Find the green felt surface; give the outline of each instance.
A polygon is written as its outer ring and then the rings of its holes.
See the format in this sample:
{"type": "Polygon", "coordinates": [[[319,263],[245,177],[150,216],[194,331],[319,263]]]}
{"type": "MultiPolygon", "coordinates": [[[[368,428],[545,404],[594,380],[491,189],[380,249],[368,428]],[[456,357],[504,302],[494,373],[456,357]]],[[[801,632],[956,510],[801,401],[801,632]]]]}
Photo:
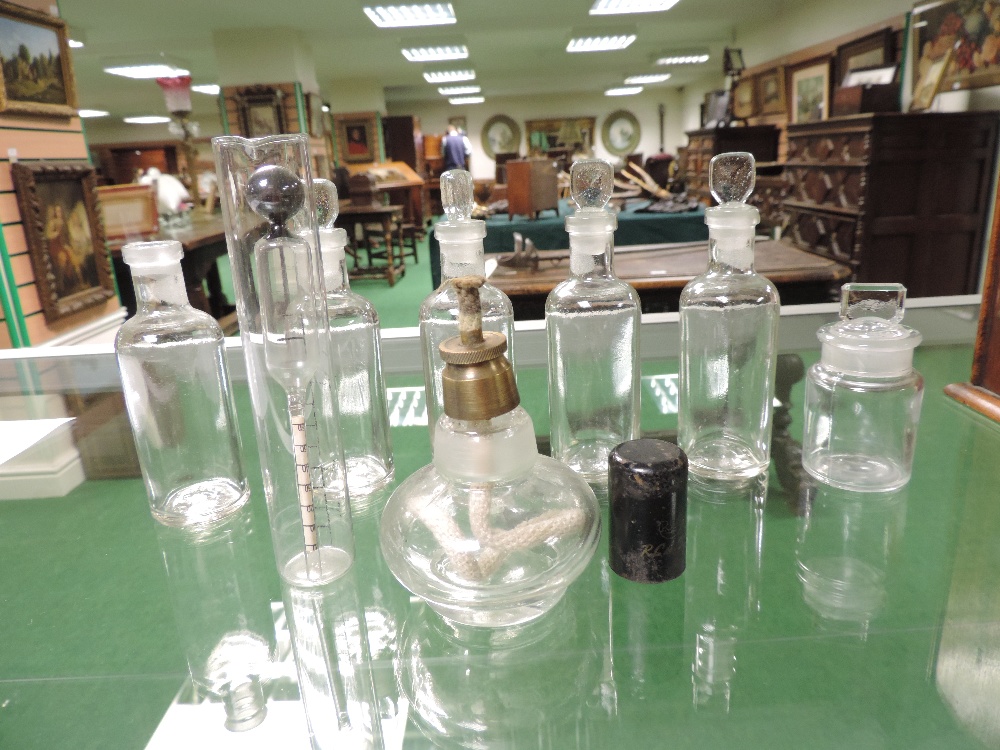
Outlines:
{"type": "MultiPolygon", "coordinates": [[[[865,546],[845,533],[849,526],[830,506],[806,523],[773,475],[759,533],[759,575],[755,573],[757,531],[747,504],[689,505],[688,569],[679,580],[654,587],[630,583],[607,572],[605,540],[590,566],[556,610],[501,648],[437,637],[440,625],[402,592],[380,562],[375,538],[377,511],[358,520],[358,579],[366,591],[403,604],[394,611],[402,640],[425,638],[424,665],[433,679],[423,682],[445,714],[444,730],[495,747],[610,748],[615,746],[701,748],[969,748],[998,745],[1000,586],[999,428],[944,397],[941,387],[967,377],[972,354],[968,345],[919,348],[915,362],[927,382],[913,479],[900,505],[884,511],[875,496],[861,517],[876,533],[865,546]],[[883,598],[866,629],[822,618],[806,603],[797,573],[804,546],[824,541],[875,561],[883,574],[883,598]],[[708,625],[734,641],[735,671],[730,671],[728,712],[719,699],[695,707],[691,688],[695,636],[708,625]]],[[[185,676],[185,665],[167,593],[166,577],[140,479],[87,481],[65,498],[0,503],[0,749],[69,748],[128,750],[144,747],[185,676]]],[[[246,386],[236,386],[257,526],[265,531],[257,543],[256,570],[278,600],[246,386]]],[[[398,479],[429,460],[426,427],[393,429],[398,479]]],[[[519,372],[523,401],[541,435],[547,430],[544,370],[519,372]]],[[[412,709],[405,747],[431,747],[428,732],[444,747],[460,746],[455,737],[445,739],[412,709]]],[[[672,430],[677,420],[643,403],[643,430],[672,430]]],[[[802,384],[793,389],[793,436],[801,429],[802,384]]],[[[673,371],[673,361],[645,363],[644,374],[673,371]]],[[[389,387],[419,384],[413,377],[389,379],[389,387]]],[[[384,660],[377,668],[399,674],[400,665],[384,660]]],[[[817,354],[804,351],[807,366],[817,354]]]]}

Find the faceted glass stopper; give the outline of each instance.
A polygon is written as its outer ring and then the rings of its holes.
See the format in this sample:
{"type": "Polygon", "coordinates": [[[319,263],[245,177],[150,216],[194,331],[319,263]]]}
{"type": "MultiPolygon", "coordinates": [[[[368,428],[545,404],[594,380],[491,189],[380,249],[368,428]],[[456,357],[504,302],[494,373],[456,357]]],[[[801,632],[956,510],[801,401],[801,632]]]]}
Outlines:
{"type": "Polygon", "coordinates": [[[332,181],[326,179],[318,178],[312,181],[315,210],[315,215],[317,223],[320,229],[332,229],[339,214],[339,198],[336,186],[332,181]]]}
{"type": "Polygon", "coordinates": [[[573,162],[570,172],[572,198],[579,209],[605,209],[613,190],[613,167],[607,162],[600,159],[586,159],[573,162]]]}
{"type": "Polygon", "coordinates": [[[842,292],[840,318],[844,320],[877,317],[898,324],[903,319],[906,290],[902,284],[881,284],[847,283],[842,286],[842,292]]]}
{"type": "Polygon", "coordinates": [[[441,197],[446,217],[449,222],[453,222],[471,219],[474,202],[473,180],[471,174],[465,170],[456,169],[444,172],[440,178],[441,197]]]}
{"type": "Polygon", "coordinates": [[[264,165],[253,172],[248,181],[246,192],[247,203],[251,209],[274,225],[283,225],[302,208],[305,202],[305,186],[302,180],[292,171],[284,167],[276,165],[264,165]]]}
{"type": "Polygon", "coordinates": [[[711,159],[709,173],[709,182],[711,193],[720,204],[735,202],[744,203],[753,191],[755,184],[755,160],[752,154],[745,152],[731,152],[717,155],[711,159]]]}

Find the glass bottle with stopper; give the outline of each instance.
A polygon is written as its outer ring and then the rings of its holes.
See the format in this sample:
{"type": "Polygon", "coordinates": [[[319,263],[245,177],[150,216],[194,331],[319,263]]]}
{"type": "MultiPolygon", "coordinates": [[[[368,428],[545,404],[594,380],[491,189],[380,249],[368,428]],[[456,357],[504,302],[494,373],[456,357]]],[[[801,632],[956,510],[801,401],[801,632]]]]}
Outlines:
{"type": "Polygon", "coordinates": [[[501,333],[483,330],[479,292],[483,285],[483,277],[462,277],[449,282],[459,299],[459,335],[441,342],[444,413],[436,425],[434,462],[414,473],[394,491],[384,511],[380,531],[381,550],[392,573],[406,587],[446,618],[470,625],[500,627],[531,621],[549,610],[584,569],[596,549],[600,528],[598,500],[586,482],[562,463],[538,453],[532,421],[520,404],[511,364],[504,356],[506,337],[501,333]]]}
{"type": "Polygon", "coordinates": [[[571,169],[571,191],[578,210],[566,219],[570,248],[570,276],[548,295],[545,312],[548,347],[548,387],[552,456],[562,461],[596,487],[606,487],[608,479],[608,456],[616,446],[639,436],[639,344],[640,308],[638,295],[632,287],[615,276],[612,270],[613,237],[617,222],[615,213],[607,207],[613,188],[613,170],[610,164],[597,158],[574,162],[571,169]]]}
{"type": "Polygon", "coordinates": [[[760,212],[745,202],[754,189],[755,163],[751,153],[738,152],[716,155],[710,163],[710,189],[720,205],[706,209],[706,223],[709,228],[709,270],[686,284],[680,298],[681,350],[680,354],[679,445],[687,454],[691,474],[720,479],[752,477],[766,469],[769,463],[779,307],[778,292],[770,281],[754,271],[754,238],[760,212]]]}
{"type": "Polygon", "coordinates": [[[336,405],[331,387],[328,326],[319,255],[308,241],[290,231],[292,217],[309,237],[316,237],[315,218],[302,207],[313,205],[306,136],[298,134],[252,139],[225,136],[213,139],[225,225],[249,380],[276,559],[284,582],[294,586],[318,586],[341,575],[353,561],[353,539],[336,405]]]}
{"type": "MultiPolygon", "coordinates": [[[[445,364],[438,347],[444,340],[458,334],[458,298],[454,287],[449,283],[452,279],[469,275],[486,276],[483,240],[486,234],[485,221],[471,219],[474,202],[473,181],[470,173],[464,170],[449,170],[441,175],[440,184],[446,220],[435,224],[434,232],[440,244],[442,284],[421,303],[419,318],[428,420],[432,443],[438,417],[443,413],[443,394],[441,376],[445,364]]],[[[487,282],[480,289],[483,329],[504,334],[513,360],[512,348],[514,327],[512,305],[506,294],[487,282]]]]}
{"type": "Polygon", "coordinates": [[[345,250],[348,240],[346,230],[333,227],[340,209],[336,186],[330,180],[314,179],[313,186],[320,253],[323,266],[326,307],[330,330],[328,345],[332,382],[338,408],[340,431],[352,508],[357,509],[360,503],[391,482],[394,474],[387,404],[381,362],[379,319],[374,306],[365,298],[351,290],[346,267],[345,250]]]}
{"type": "Polygon", "coordinates": [[[816,479],[842,489],[861,491],[887,491],[903,487],[910,479],[923,392],[923,378],[912,366],[914,351],[922,339],[920,333],[902,324],[906,290],[901,284],[869,284],[851,283],[843,285],[840,321],[822,327],[817,334],[822,344],[820,361],[808,370],[806,384],[803,468],[816,479]]]}

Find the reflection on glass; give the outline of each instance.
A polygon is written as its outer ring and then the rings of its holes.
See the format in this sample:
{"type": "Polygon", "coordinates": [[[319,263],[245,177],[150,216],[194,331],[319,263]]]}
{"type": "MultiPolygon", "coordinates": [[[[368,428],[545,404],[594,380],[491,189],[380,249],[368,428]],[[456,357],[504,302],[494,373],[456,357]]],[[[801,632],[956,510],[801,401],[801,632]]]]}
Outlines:
{"type": "Polygon", "coordinates": [[[580,696],[599,696],[600,665],[597,660],[597,636],[586,617],[579,616],[570,603],[563,600],[546,616],[523,626],[495,629],[469,627],[440,618],[428,606],[415,605],[406,621],[398,668],[400,689],[412,706],[411,718],[425,735],[435,743],[449,747],[477,748],[556,747],[576,746],[573,738],[590,732],[585,720],[590,711],[580,696]]]}
{"type": "Polygon", "coordinates": [[[904,529],[906,508],[906,489],[883,493],[847,491],[820,483],[815,486],[813,498],[800,523],[796,554],[799,579],[802,583],[804,601],[819,617],[820,627],[854,633],[866,640],[870,622],[883,608],[886,596],[886,574],[892,548],[904,529]]]}
{"type": "Polygon", "coordinates": [[[298,674],[300,692],[305,709],[313,750],[383,748],[381,724],[377,717],[377,702],[374,695],[367,627],[360,601],[354,567],[338,578],[320,586],[294,586],[282,579],[282,589],[298,674]]]}
{"type": "Polygon", "coordinates": [[[168,584],[179,632],[194,685],[225,704],[227,728],[235,732],[250,729],[261,723],[267,714],[262,682],[266,680],[274,653],[274,629],[268,596],[254,561],[258,555],[251,540],[256,537],[250,505],[246,505],[214,526],[194,530],[157,524],[157,534],[168,577],[168,584]]]}
{"type": "Polygon", "coordinates": [[[767,489],[767,473],[743,482],[730,482],[690,477],[688,489],[688,565],[686,573],[685,638],[689,645],[693,643],[692,674],[693,702],[696,708],[709,708],[729,713],[733,684],[737,671],[737,649],[739,637],[750,616],[758,611],[763,545],[763,512],[767,489]]]}

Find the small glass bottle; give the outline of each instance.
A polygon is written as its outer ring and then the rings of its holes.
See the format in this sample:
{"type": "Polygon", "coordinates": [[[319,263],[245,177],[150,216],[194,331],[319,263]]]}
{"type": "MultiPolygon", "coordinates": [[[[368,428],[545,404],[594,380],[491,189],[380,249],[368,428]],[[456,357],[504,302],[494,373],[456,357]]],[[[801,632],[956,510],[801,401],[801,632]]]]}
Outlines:
{"type": "Polygon", "coordinates": [[[803,466],[812,477],[838,488],[859,491],[890,491],[904,486],[910,479],[923,391],[923,378],[912,366],[914,350],[922,338],[918,332],[900,324],[904,314],[905,288],[899,284],[849,284],[842,286],[841,320],[821,328],[817,335],[822,343],[821,361],[808,370],[806,382],[803,466]]]}
{"type": "Polygon", "coordinates": [[[706,209],[710,259],[708,271],[689,282],[682,292],[679,305],[681,329],[679,418],[679,446],[687,453],[690,473],[708,478],[729,479],[752,477],[766,469],[769,462],[779,308],[778,292],[771,282],[754,271],[754,238],[760,212],[745,203],[755,184],[755,163],[752,154],[740,152],[716,155],[710,163],[710,188],[720,205],[706,209]]]}
{"type": "Polygon", "coordinates": [[[596,487],[608,486],[608,456],[616,446],[639,436],[639,346],[640,308],[638,295],[631,286],[615,277],[611,266],[616,215],[606,207],[613,189],[613,170],[610,164],[597,158],[574,162],[571,169],[571,191],[578,210],[565,220],[570,240],[570,276],[547,295],[545,314],[548,348],[548,390],[552,456],[563,461],[596,487]]]}
{"type": "Polygon", "coordinates": [[[586,567],[597,546],[600,530],[600,513],[596,497],[586,482],[561,462],[538,453],[531,418],[521,406],[510,363],[503,355],[507,343],[502,333],[482,331],[477,291],[484,282],[481,276],[452,280],[460,299],[460,335],[441,343],[441,353],[447,364],[443,372],[444,413],[437,422],[433,463],[415,472],[394,491],[383,514],[379,536],[383,555],[396,580],[446,618],[473,626],[502,627],[531,621],[551,609],[586,567]]]}
{"type": "Polygon", "coordinates": [[[333,225],[340,210],[336,186],[330,180],[314,179],[313,186],[330,332],[328,351],[331,361],[331,375],[339,409],[339,422],[351,502],[354,508],[392,481],[394,473],[386,395],[381,365],[379,320],[374,306],[365,298],[351,290],[345,261],[346,231],[333,225]]]}
{"type": "Polygon", "coordinates": [[[190,527],[213,523],[226,517],[247,502],[249,491],[224,353],[224,333],[210,315],[193,309],[189,303],[181,269],[182,247],[177,240],[126,244],[121,253],[131,269],[138,308],[136,315],[125,322],[117,334],[116,347],[126,405],[154,519],[169,526],[190,527]]]}
{"type": "MultiPolygon", "coordinates": [[[[440,245],[442,272],[442,284],[421,303],[419,316],[428,421],[432,445],[438,417],[443,413],[443,395],[441,375],[445,365],[438,346],[445,340],[458,334],[458,297],[450,282],[454,278],[473,275],[485,277],[485,262],[483,242],[486,233],[485,221],[471,219],[474,202],[473,181],[470,173],[464,170],[449,170],[440,176],[440,185],[446,220],[435,224],[434,231],[440,245]]],[[[513,362],[513,307],[506,294],[487,282],[479,289],[482,308],[483,329],[503,333],[508,343],[508,351],[513,362]]]]}

